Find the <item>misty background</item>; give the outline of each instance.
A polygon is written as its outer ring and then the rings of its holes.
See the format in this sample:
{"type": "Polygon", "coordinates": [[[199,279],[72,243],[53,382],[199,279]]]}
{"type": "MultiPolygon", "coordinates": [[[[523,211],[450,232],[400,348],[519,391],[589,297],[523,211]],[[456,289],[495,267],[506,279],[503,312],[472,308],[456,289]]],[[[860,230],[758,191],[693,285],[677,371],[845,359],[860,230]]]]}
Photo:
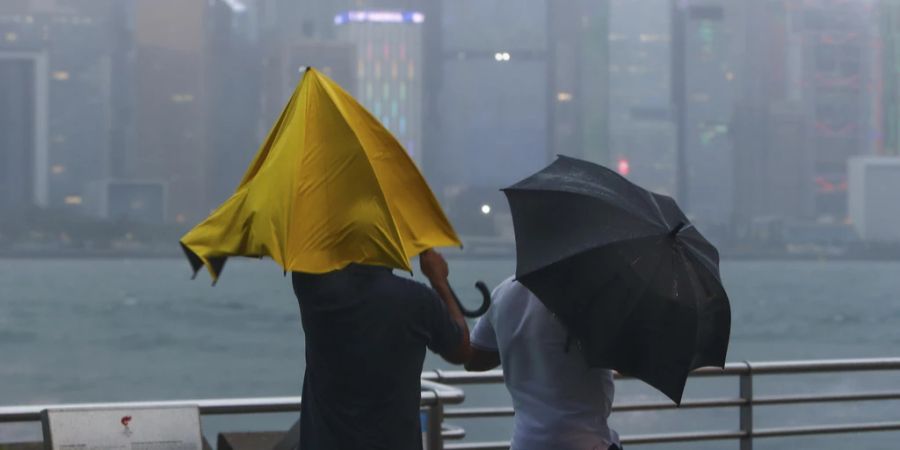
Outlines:
{"type": "Polygon", "coordinates": [[[689,216],[729,256],[869,257],[899,254],[884,244],[900,242],[900,215],[892,205],[900,198],[900,88],[900,0],[680,0],[360,1],[252,0],[4,0],[0,5],[0,252],[7,254],[175,253],[177,237],[229,196],[308,65],[317,67],[341,84],[390,129],[420,167],[461,234],[476,243],[511,244],[513,236],[506,203],[499,190],[565,154],[607,165],[650,190],[675,196],[689,216]]]}
{"type": "MultiPolygon", "coordinates": [[[[728,361],[880,357],[894,355],[900,339],[900,85],[900,0],[359,0],[0,0],[0,405],[298,395],[304,366],[299,314],[289,281],[273,262],[234,259],[214,289],[204,274],[192,282],[177,239],[230,195],[308,66],[316,67],[342,85],[394,134],[422,171],[467,246],[450,253],[451,281],[466,302],[475,298],[471,283],[480,278],[493,286],[514,272],[514,237],[507,203],[500,190],[565,154],[603,164],[651,190],[674,196],[699,229],[721,249],[723,280],[731,298],[733,325],[728,361]]],[[[895,402],[757,408],[758,426],[897,420],[895,402]]],[[[737,427],[737,410],[616,413],[610,423],[624,435],[737,427]]],[[[845,374],[756,380],[759,395],[896,389],[898,374],[845,374]]],[[[761,440],[759,449],[896,449],[895,433],[761,440]]],[[[219,430],[288,429],[295,415],[204,419],[204,431],[211,440],[219,430]]],[[[470,440],[507,440],[511,423],[506,419],[463,422],[470,440]]],[[[736,385],[690,379],[688,398],[736,396],[736,385]]],[[[0,442],[40,440],[40,424],[0,425],[0,442]]],[[[659,395],[637,382],[617,383],[617,401],[660,401],[659,395]]],[[[495,406],[509,401],[501,385],[471,392],[465,406],[495,406]]],[[[736,443],[712,442],[665,448],[736,448],[736,443]]],[[[430,355],[425,368],[451,368],[430,355]]]]}

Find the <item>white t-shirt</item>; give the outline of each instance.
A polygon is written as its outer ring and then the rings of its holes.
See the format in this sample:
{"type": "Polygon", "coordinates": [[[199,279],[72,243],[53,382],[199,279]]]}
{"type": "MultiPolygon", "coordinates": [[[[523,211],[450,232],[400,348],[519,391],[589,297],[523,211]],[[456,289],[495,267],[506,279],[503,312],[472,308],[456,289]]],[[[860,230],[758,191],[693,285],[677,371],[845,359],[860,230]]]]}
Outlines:
{"type": "Polygon", "coordinates": [[[516,450],[605,450],[612,444],[620,445],[618,435],[606,425],[614,397],[613,375],[610,370],[588,368],[584,357],[574,343],[566,353],[567,331],[545,306],[525,287],[511,277],[500,284],[492,293],[493,303],[488,311],[477,323],[472,331],[471,344],[480,349],[499,352],[506,384],[513,401],[515,416],[511,449],[516,450]]]}

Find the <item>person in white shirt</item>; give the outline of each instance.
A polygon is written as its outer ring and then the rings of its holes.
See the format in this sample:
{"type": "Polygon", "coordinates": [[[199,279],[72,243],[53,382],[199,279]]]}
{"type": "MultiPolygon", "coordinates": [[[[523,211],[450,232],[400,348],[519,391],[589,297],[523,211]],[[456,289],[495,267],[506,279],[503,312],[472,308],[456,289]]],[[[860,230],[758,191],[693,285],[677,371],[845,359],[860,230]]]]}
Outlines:
{"type": "Polygon", "coordinates": [[[499,285],[492,294],[493,302],[489,310],[476,324],[471,334],[472,357],[466,365],[468,371],[481,371],[490,370],[502,365],[506,385],[512,397],[515,414],[511,450],[610,450],[621,449],[618,434],[607,425],[614,396],[613,373],[609,370],[588,368],[584,357],[576,346],[569,346],[569,334],[562,324],[527,288],[510,277],[499,285]]]}

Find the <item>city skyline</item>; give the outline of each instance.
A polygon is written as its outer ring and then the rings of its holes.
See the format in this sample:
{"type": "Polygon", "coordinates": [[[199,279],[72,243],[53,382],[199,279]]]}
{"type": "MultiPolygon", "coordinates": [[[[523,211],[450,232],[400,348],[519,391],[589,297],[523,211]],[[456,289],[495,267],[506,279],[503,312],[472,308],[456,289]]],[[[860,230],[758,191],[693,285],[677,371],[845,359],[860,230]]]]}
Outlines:
{"type": "Polygon", "coordinates": [[[694,220],[719,240],[750,237],[761,220],[848,226],[848,162],[853,156],[898,155],[896,42],[900,4],[893,0],[855,2],[775,0],[741,4],[719,0],[631,2],[622,1],[553,3],[546,0],[529,0],[513,15],[506,14],[501,2],[469,3],[368,2],[198,1],[183,2],[84,0],[76,2],[14,1],[0,6],[0,69],[6,101],[2,160],[0,208],[8,213],[30,207],[57,209],[106,220],[119,218],[186,225],[197,221],[230,194],[306,66],[318,66],[364,104],[408,150],[454,219],[479,233],[499,230],[469,204],[491,203],[495,214],[505,214],[496,190],[564,154],[605,164],[652,190],[675,196],[694,220]]]}

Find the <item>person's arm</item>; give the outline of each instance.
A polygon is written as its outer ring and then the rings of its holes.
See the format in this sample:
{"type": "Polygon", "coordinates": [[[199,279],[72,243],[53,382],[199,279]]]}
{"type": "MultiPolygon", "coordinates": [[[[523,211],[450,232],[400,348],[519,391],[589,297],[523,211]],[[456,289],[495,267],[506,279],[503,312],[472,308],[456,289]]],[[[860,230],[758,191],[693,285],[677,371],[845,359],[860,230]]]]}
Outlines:
{"type": "Polygon", "coordinates": [[[508,281],[498,286],[492,293],[492,303],[487,312],[481,317],[478,320],[473,328],[470,338],[472,349],[472,355],[469,361],[465,365],[465,370],[478,372],[490,370],[498,367],[501,363],[498,340],[495,329],[495,321],[497,317],[497,308],[501,306],[498,302],[500,299],[499,294],[508,283],[508,281]]]}
{"type": "Polygon", "coordinates": [[[501,362],[499,352],[491,350],[485,350],[473,346],[471,358],[469,360],[465,365],[466,371],[480,372],[494,369],[500,366],[501,362]]]}
{"type": "Polygon", "coordinates": [[[439,253],[433,250],[427,250],[420,255],[420,269],[428,279],[431,286],[446,306],[448,312],[452,320],[458,327],[461,333],[458,345],[454,348],[440,354],[444,359],[453,364],[465,364],[471,358],[472,350],[469,340],[469,330],[464,317],[450,289],[448,280],[449,270],[447,263],[439,253]]]}

